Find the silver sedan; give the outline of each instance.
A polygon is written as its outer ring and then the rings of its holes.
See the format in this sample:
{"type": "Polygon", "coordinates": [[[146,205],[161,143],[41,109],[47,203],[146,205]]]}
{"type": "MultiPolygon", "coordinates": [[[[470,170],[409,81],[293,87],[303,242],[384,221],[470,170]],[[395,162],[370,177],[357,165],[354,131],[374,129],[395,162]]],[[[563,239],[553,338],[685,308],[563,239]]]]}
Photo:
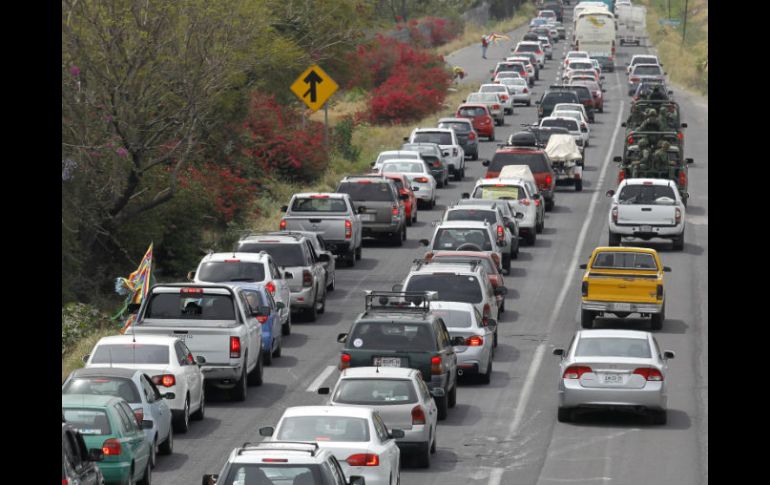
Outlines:
{"type": "Polygon", "coordinates": [[[492,363],[497,337],[497,321],[490,319],[485,323],[481,314],[475,306],[469,303],[453,302],[444,301],[440,302],[435,301],[430,303],[431,313],[438,315],[442,318],[453,341],[458,340],[454,345],[457,358],[457,369],[458,376],[469,375],[477,375],[484,384],[490,384],[492,372],[492,363]],[[459,344],[460,340],[464,344],[459,344]]]}
{"type": "Polygon", "coordinates": [[[573,420],[575,410],[579,408],[614,409],[648,413],[653,424],[666,424],[667,391],[666,386],[667,361],[675,357],[672,351],[662,351],[650,332],[624,330],[582,330],[577,332],[568,349],[556,348],[553,353],[561,357],[560,371],[558,420],[563,423],[573,420]]]}

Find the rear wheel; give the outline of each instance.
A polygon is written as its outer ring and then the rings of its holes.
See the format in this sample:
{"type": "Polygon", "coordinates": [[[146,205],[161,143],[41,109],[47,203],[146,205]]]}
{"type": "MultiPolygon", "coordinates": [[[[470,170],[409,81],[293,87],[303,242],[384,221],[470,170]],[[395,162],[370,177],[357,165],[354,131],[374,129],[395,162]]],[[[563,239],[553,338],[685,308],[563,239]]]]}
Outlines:
{"type": "Polygon", "coordinates": [[[137,480],[137,485],[151,485],[152,481],[151,479],[152,469],[151,465],[148,460],[148,462],[144,475],[138,482],[137,480]]]}
{"type": "Polygon", "coordinates": [[[595,315],[593,311],[587,310],[581,310],[581,324],[582,328],[587,329],[593,328],[595,315]]]}
{"type": "Polygon", "coordinates": [[[190,412],[189,399],[189,395],[185,400],[184,408],[183,408],[182,412],[176,415],[173,423],[175,431],[182,433],[186,433],[189,429],[190,412]]]}
{"type": "Polygon", "coordinates": [[[511,265],[511,257],[510,253],[508,254],[504,254],[503,257],[503,269],[509,271],[510,271],[511,265]]]}
{"type": "Polygon", "coordinates": [[[247,381],[247,385],[254,385],[258,386],[262,385],[263,381],[263,359],[260,355],[257,360],[257,363],[254,370],[248,374],[247,381]]]}
{"type": "Polygon", "coordinates": [[[231,399],[235,401],[245,401],[247,394],[247,381],[246,370],[245,365],[241,376],[235,387],[231,390],[231,399]]]}
{"type": "Polygon", "coordinates": [[[196,412],[191,415],[191,418],[196,421],[203,420],[205,416],[205,393],[204,389],[201,389],[201,393],[200,404],[199,408],[196,412]]]}
{"type": "Polygon", "coordinates": [[[665,303],[662,308],[660,313],[652,314],[651,323],[651,330],[661,330],[665,319],[665,303]]]}
{"type": "Polygon", "coordinates": [[[263,349],[263,361],[264,365],[269,366],[271,366],[273,362],[273,354],[271,349],[265,352],[263,349]]]}
{"type": "Polygon", "coordinates": [[[477,152],[472,155],[471,160],[476,161],[478,160],[478,152],[477,152]]]}
{"type": "Polygon", "coordinates": [[[438,412],[438,420],[444,420],[447,418],[448,410],[448,396],[446,395],[442,397],[434,398],[436,403],[438,412]]]}
{"type": "Polygon", "coordinates": [[[431,447],[429,443],[427,443],[424,448],[420,450],[416,456],[417,466],[421,468],[429,468],[431,459],[430,455],[431,453],[431,447]]]}
{"type": "Polygon", "coordinates": [[[283,324],[282,325],[281,329],[282,335],[290,335],[291,333],[291,316],[290,314],[288,319],[287,317],[287,321],[283,324]]]}
{"type": "Polygon", "coordinates": [[[552,211],[555,205],[555,203],[553,199],[546,199],[545,202],[545,211],[552,211]]]}
{"type": "Polygon", "coordinates": [[[621,242],[621,236],[620,234],[612,233],[610,230],[609,235],[609,241],[608,245],[611,246],[620,246],[621,242]]]}
{"type": "Polygon", "coordinates": [[[305,310],[305,314],[311,322],[315,322],[317,319],[317,314],[318,314],[316,302],[316,298],[314,295],[313,302],[313,303],[310,308],[309,308],[305,310]]]}
{"type": "Polygon", "coordinates": [[[486,384],[490,384],[491,380],[492,366],[492,360],[491,356],[490,356],[488,364],[486,371],[486,373],[480,375],[480,377],[481,383],[486,384]]]}
{"type": "Polygon", "coordinates": [[[530,246],[534,246],[536,242],[536,232],[537,231],[533,230],[526,235],[525,239],[526,243],[530,246]]]}
{"type": "MultiPolygon", "coordinates": [[[[362,248],[360,245],[356,250],[355,255],[355,259],[357,260],[361,260],[362,256],[362,248]]],[[[414,221],[418,220],[417,219],[416,212],[415,210],[415,214],[414,221]]]]}
{"type": "Polygon", "coordinates": [[[317,313],[322,314],[325,312],[326,296],[327,296],[325,291],[323,297],[323,298],[320,303],[320,306],[317,313]]]}
{"type": "Polygon", "coordinates": [[[455,384],[452,389],[448,395],[448,406],[453,409],[456,405],[456,398],[457,384],[455,384]]]}
{"type": "Polygon", "coordinates": [[[169,455],[173,453],[173,427],[171,427],[167,438],[165,442],[160,445],[158,450],[161,455],[169,455]]]}
{"type": "Polygon", "coordinates": [[[583,179],[578,179],[576,180],[575,181],[575,190],[579,192],[580,190],[581,192],[583,187],[582,180],[583,179]]]}
{"type": "Polygon", "coordinates": [[[348,254],[346,258],[347,263],[348,267],[352,267],[351,268],[355,266],[356,256],[356,250],[351,250],[348,254]]]}
{"type": "Polygon", "coordinates": [[[684,230],[681,235],[673,239],[673,249],[679,251],[683,250],[684,248],[684,230]]]}

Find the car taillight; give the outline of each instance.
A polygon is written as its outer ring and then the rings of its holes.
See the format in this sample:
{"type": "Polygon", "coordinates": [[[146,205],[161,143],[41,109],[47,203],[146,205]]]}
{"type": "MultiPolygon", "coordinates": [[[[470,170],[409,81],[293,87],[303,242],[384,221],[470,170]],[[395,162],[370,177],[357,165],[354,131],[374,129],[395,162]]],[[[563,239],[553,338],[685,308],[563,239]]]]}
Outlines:
{"type": "Polygon", "coordinates": [[[170,387],[175,385],[175,376],[171,374],[165,374],[163,375],[157,375],[152,377],[152,382],[157,386],[170,387]]]}
{"type": "Polygon", "coordinates": [[[143,409],[137,409],[133,411],[135,416],[138,423],[140,423],[142,422],[144,417],[144,413],[143,409]]]}
{"type": "Polygon", "coordinates": [[[433,167],[435,168],[439,168],[441,166],[441,162],[438,160],[437,160],[433,163],[433,167]]]}
{"type": "Polygon", "coordinates": [[[677,138],[680,140],[684,139],[683,138],[683,133],[679,132],[681,133],[677,133],[677,138]]]}
{"type": "Polygon", "coordinates": [[[433,356],[431,359],[431,374],[437,374],[439,375],[443,373],[443,371],[441,363],[441,357],[439,356],[433,356]]]}
{"type": "Polygon", "coordinates": [[[352,224],[350,220],[345,220],[345,239],[350,239],[352,236],[352,224]]]}
{"type": "Polygon", "coordinates": [[[312,279],[312,273],[308,270],[303,270],[303,287],[311,287],[313,282],[312,279]]]}
{"type": "Polygon", "coordinates": [[[535,206],[538,207],[540,206],[540,199],[535,199],[534,202],[535,206]]]}
{"type": "Polygon", "coordinates": [[[563,375],[563,379],[579,379],[582,375],[586,373],[593,372],[591,368],[587,366],[569,366],[565,371],[563,375]]]}
{"type": "Polygon", "coordinates": [[[628,139],[628,144],[630,145],[634,143],[634,140],[632,136],[629,136],[628,139]]]}
{"type": "Polygon", "coordinates": [[[539,50],[535,51],[535,54],[538,55],[542,54],[542,51],[538,49],[539,50]]]}
{"type": "Polygon", "coordinates": [[[468,135],[469,140],[473,140],[476,139],[476,133],[474,132],[470,132],[469,137],[468,135]]]}
{"type": "Polygon", "coordinates": [[[625,177],[625,173],[624,170],[620,170],[618,174],[617,183],[619,184],[623,181],[625,177]]]}
{"type": "Polygon", "coordinates": [[[263,324],[268,320],[268,316],[264,315],[261,315],[256,317],[257,321],[261,324],[263,324]]]}
{"type": "Polygon", "coordinates": [[[504,230],[503,226],[499,225],[497,225],[497,235],[498,239],[504,239],[504,230]]]}
{"type": "Polygon", "coordinates": [[[345,461],[351,466],[379,466],[379,456],[376,454],[355,454],[348,457],[345,461]]]}
{"type": "Polygon", "coordinates": [[[265,286],[266,290],[272,295],[274,296],[275,294],[276,288],[274,282],[270,281],[265,286]]]}
{"type": "Polygon", "coordinates": [[[118,439],[112,438],[105,441],[102,446],[102,451],[105,456],[117,456],[121,454],[121,445],[118,439]]]}
{"type": "Polygon", "coordinates": [[[528,93],[528,89],[526,88],[524,88],[523,91],[524,94],[527,94],[528,93]]]}
{"type": "Polygon", "coordinates": [[[350,367],[351,358],[350,354],[344,353],[342,353],[340,357],[340,370],[342,370],[350,367]]]}
{"type": "Polygon", "coordinates": [[[581,285],[581,295],[585,297],[586,296],[588,296],[588,281],[583,281],[581,285]]]}
{"type": "Polygon", "coordinates": [[[676,208],[675,211],[675,223],[678,224],[681,222],[681,210],[678,208],[676,208]]]}
{"type": "Polygon", "coordinates": [[[501,95],[501,99],[504,101],[506,101],[510,98],[506,95],[501,95]]]}
{"type": "Polygon", "coordinates": [[[687,183],[687,176],[685,172],[684,171],[680,171],[679,176],[679,185],[681,186],[685,186],[687,183]]]}
{"type": "Polygon", "coordinates": [[[545,184],[546,188],[550,186],[551,185],[553,180],[551,175],[546,175],[546,180],[545,184]]]}
{"type": "Polygon", "coordinates": [[[500,267],[500,261],[499,256],[497,253],[493,253],[492,252],[491,257],[493,261],[497,267],[500,267]]]}
{"type": "Polygon", "coordinates": [[[418,405],[413,408],[411,412],[412,420],[412,425],[418,425],[418,424],[422,425],[426,424],[426,419],[425,414],[421,406],[418,405]]]}
{"type": "Polygon", "coordinates": [[[241,350],[241,343],[239,337],[230,336],[230,358],[240,358],[241,350]]]}
{"type": "Polygon", "coordinates": [[[500,109],[500,105],[499,104],[495,104],[491,107],[494,109],[496,109],[494,110],[500,109]]]}
{"type": "Polygon", "coordinates": [[[644,377],[648,381],[663,381],[664,379],[661,372],[658,369],[649,367],[644,367],[642,368],[638,368],[634,370],[633,374],[640,375],[644,377]]]}
{"type": "Polygon", "coordinates": [[[286,230],[287,226],[287,221],[285,220],[281,220],[279,225],[279,229],[282,230],[286,230]]]}
{"type": "Polygon", "coordinates": [[[399,214],[399,207],[398,205],[394,205],[393,207],[392,205],[392,217],[397,217],[399,214]]]}
{"type": "Polygon", "coordinates": [[[663,298],[663,285],[658,284],[656,288],[656,298],[660,300],[661,299],[663,298]]]}
{"type": "Polygon", "coordinates": [[[428,178],[424,177],[418,177],[412,180],[416,181],[414,182],[423,183],[428,183],[428,178]]]}
{"type": "Polygon", "coordinates": [[[483,315],[481,315],[485,318],[488,318],[490,315],[491,308],[489,304],[488,303],[484,305],[483,310],[483,315]]]}
{"type": "Polygon", "coordinates": [[[617,223],[618,221],[618,209],[617,207],[613,207],[611,211],[611,215],[613,223],[617,223]]]}
{"type": "Polygon", "coordinates": [[[483,336],[479,336],[475,335],[466,339],[466,345],[469,346],[482,346],[484,342],[483,336]]]}

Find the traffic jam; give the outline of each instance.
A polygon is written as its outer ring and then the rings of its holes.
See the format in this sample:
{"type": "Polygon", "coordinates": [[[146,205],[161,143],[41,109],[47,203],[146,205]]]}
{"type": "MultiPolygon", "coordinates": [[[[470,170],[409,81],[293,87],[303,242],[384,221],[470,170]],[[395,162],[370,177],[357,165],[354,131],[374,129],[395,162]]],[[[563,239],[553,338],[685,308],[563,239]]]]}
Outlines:
{"type": "MultiPolygon", "coordinates": [[[[667,426],[669,370],[675,355],[660,332],[666,324],[666,283],[685,244],[690,158],[684,158],[685,116],[666,81],[666,72],[656,55],[625,47],[626,61],[619,60],[620,44],[639,44],[639,38],[619,36],[635,18],[631,1],[580,2],[565,6],[561,0],[541,0],[526,32],[506,45],[507,56],[484,63],[478,90],[456,107],[454,115],[404,134],[403,145],[384,148],[367,172],[342,177],[333,193],[297,192],[281,208],[283,215],[275,231],[245,233],[231,251],[206,254],[184,282],[156,284],[135,312],[136,321],[124,335],[103,337],[62,385],[63,448],[79,451],[81,477],[68,483],[149,483],[185,483],[229,485],[329,485],[426,483],[419,470],[436,468],[445,427],[463,425],[463,400],[486,388],[504,387],[498,353],[517,344],[511,329],[523,324],[518,282],[531,276],[521,266],[560,237],[571,252],[586,236],[559,231],[555,215],[581,217],[572,201],[583,198],[591,213],[608,205],[599,245],[566,272],[580,276],[578,287],[568,278],[559,300],[548,305],[549,312],[578,292],[577,329],[569,340],[553,342],[547,352],[559,370],[547,384],[558,423],[591,423],[598,412],[639,415],[643,427],[667,426]],[[195,435],[219,408],[231,410],[253,405],[253,394],[268,389],[268,369],[289,373],[299,354],[316,352],[309,347],[335,348],[334,362],[318,360],[313,384],[288,406],[277,410],[271,402],[251,410],[250,423],[229,423],[241,444],[221,456],[208,456],[216,465],[183,482],[163,465],[177,454],[174,441],[186,434],[185,445],[207,453],[207,434],[195,435]],[[392,254],[397,276],[378,285],[362,286],[368,272],[374,271],[374,255],[392,254]],[[598,129],[616,131],[606,175],[615,187],[596,196],[601,187],[599,149],[610,137],[597,137],[598,129]],[[316,325],[340,325],[331,339],[301,338],[316,325]],[[341,314],[343,301],[357,310],[341,314]]],[[[503,406],[517,412],[502,425],[514,434],[528,418],[517,397],[503,406]]],[[[497,483],[515,483],[499,474],[497,483]]]]}

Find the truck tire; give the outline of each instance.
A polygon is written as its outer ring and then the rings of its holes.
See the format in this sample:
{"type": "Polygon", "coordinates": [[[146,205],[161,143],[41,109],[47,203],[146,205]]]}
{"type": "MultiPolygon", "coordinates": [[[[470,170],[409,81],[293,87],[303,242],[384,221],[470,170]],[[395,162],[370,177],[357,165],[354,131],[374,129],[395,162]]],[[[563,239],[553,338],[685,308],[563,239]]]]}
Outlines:
{"type": "Polygon", "coordinates": [[[553,199],[546,199],[545,202],[545,211],[549,212],[552,211],[555,205],[555,203],[553,199]]]}
{"type": "Polygon", "coordinates": [[[320,301],[321,305],[319,309],[318,310],[318,314],[322,314],[325,313],[325,308],[327,295],[325,290],[324,293],[321,303],[320,301]]]}
{"type": "MultiPolygon", "coordinates": [[[[257,359],[257,364],[255,368],[252,372],[247,375],[247,384],[252,385],[261,386],[263,383],[263,358],[260,354],[257,359]]],[[[261,354],[261,348],[260,351],[261,354]]]]}
{"type": "Polygon", "coordinates": [[[582,179],[578,179],[576,180],[575,181],[575,188],[576,192],[578,192],[582,191],[583,186],[582,181],[582,179]]]}
{"type": "Polygon", "coordinates": [[[273,354],[272,350],[268,350],[266,353],[263,349],[263,364],[266,366],[271,366],[273,362],[273,354]]]}
{"type": "Polygon", "coordinates": [[[526,243],[530,246],[534,246],[537,238],[536,231],[530,231],[532,232],[528,233],[525,239],[526,243]]]}
{"type": "Polygon", "coordinates": [[[510,253],[508,254],[504,254],[503,257],[503,269],[506,270],[510,271],[511,265],[511,257],[510,253]]]}
{"type": "Polygon", "coordinates": [[[678,251],[682,251],[684,248],[684,230],[680,237],[679,236],[673,239],[673,249],[678,251]]]}
{"type": "Polygon", "coordinates": [[[651,321],[651,330],[661,330],[665,319],[665,302],[662,308],[661,307],[661,312],[656,314],[652,314],[651,321]]]}
{"type": "Polygon", "coordinates": [[[610,230],[609,235],[609,240],[608,245],[611,246],[620,246],[621,242],[621,236],[622,235],[613,233],[610,230]]]}
{"type": "Polygon", "coordinates": [[[231,400],[241,402],[246,400],[247,392],[247,373],[244,365],[241,376],[236,385],[231,391],[231,400]]]}
{"type": "Polygon", "coordinates": [[[305,310],[305,316],[310,320],[308,321],[315,322],[317,319],[317,313],[318,315],[315,296],[314,295],[313,302],[313,303],[310,308],[305,310]]]}
{"type": "Polygon", "coordinates": [[[438,420],[446,420],[448,413],[448,394],[442,397],[434,398],[437,406],[437,416],[438,420]]]}
{"type": "Polygon", "coordinates": [[[345,260],[347,264],[347,266],[351,268],[355,266],[356,254],[356,253],[355,249],[351,249],[351,251],[346,254],[345,260]]]}
{"type": "MultiPolygon", "coordinates": [[[[362,246],[359,246],[356,250],[355,255],[355,259],[357,260],[361,260],[362,256],[362,246]]],[[[415,214],[415,221],[417,220],[415,214]]]]}
{"type": "Polygon", "coordinates": [[[448,405],[451,409],[455,407],[457,402],[456,397],[457,385],[456,382],[452,389],[453,390],[449,392],[448,397],[448,405]]]}
{"type": "Polygon", "coordinates": [[[291,334],[291,314],[290,314],[288,319],[287,320],[281,327],[281,331],[282,335],[287,336],[291,334]]]}
{"type": "Polygon", "coordinates": [[[585,310],[581,309],[581,327],[585,329],[589,329],[593,328],[594,324],[595,315],[593,311],[589,310],[585,310]]]}

